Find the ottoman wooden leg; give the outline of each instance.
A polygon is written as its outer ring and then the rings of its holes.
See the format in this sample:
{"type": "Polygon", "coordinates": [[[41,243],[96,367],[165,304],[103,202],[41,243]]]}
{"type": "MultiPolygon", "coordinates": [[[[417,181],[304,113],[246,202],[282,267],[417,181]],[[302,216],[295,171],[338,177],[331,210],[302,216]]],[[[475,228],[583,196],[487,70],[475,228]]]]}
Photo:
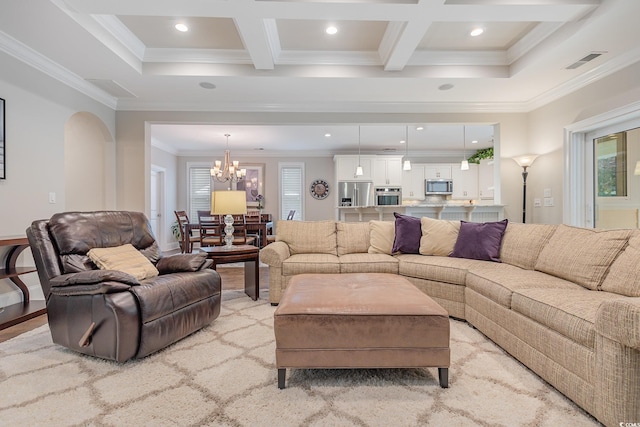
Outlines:
{"type": "Polygon", "coordinates": [[[285,387],[286,369],[278,369],[278,388],[280,389],[284,389],[285,387]]]}
{"type": "Polygon", "coordinates": [[[443,388],[448,388],[448,368],[438,368],[440,386],[443,388]]]}

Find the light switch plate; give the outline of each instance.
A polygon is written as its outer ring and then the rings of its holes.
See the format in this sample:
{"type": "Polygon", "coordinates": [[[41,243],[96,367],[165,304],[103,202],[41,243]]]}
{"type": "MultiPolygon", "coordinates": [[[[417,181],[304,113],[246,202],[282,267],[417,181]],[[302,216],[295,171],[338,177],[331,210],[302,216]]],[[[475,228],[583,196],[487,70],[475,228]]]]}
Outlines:
{"type": "Polygon", "coordinates": [[[554,201],[552,197],[545,197],[544,200],[544,205],[545,207],[549,207],[554,206],[554,201]]]}
{"type": "Polygon", "coordinates": [[[552,192],[550,188],[546,188],[542,191],[544,191],[544,197],[547,198],[552,197],[552,192]]]}
{"type": "Polygon", "coordinates": [[[541,199],[537,198],[535,198],[534,201],[534,207],[540,207],[542,206],[541,199]]]}
{"type": "Polygon", "coordinates": [[[51,204],[55,204],[56,202],[56,193],[54,192],[49,192],[49,203],[51,204]]]}

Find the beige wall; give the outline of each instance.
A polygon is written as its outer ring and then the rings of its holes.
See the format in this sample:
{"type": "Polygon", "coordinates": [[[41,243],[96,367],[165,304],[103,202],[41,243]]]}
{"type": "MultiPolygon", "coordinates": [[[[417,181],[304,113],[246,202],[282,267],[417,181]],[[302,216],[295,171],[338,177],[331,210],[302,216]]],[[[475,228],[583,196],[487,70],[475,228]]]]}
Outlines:
{"type": "MultiPolygon", "coordinates": [[[[99,120],[111,135],[115,135],[115,115],[114,111],[52,79],[47,77],[7,55],[0,53],[0,95],[6,102],[6,180],[0,180],[0,236],[25,235],[25,230],[33,220],[51,217],[54,213],[65,211],[68,190],[65,185],[65,170],[79,167],[83,160],[65,156],[65,127],[69,119],[78,112],[87,112],[99,120]],[[49,192],[56,193],[56,203],[49,203],[49,192]]],[[[0,280],[0,307],[20,302],[22,294],[7,280],[0,280]]],[[[27,284],[34,299],[43,299],[36,274],[22,276],[27,284]]],[[[18,261],[19,265],[34,265],[26,250],[18,261]]],[[[115,183],[112,175],[111,182],[105,182],[106,193],[115,194],[115,183]]]]}

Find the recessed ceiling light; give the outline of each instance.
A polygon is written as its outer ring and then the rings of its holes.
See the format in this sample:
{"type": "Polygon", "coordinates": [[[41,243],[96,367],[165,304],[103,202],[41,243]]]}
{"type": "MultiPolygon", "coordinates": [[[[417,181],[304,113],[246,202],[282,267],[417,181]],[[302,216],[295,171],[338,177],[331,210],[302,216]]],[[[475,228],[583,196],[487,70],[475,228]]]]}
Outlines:
{"type": "Polygon", "coordinates": [[[424,130],[424,127],[423,126],[419,126],[415,128],[417,129],[415,130],[419,131],[424,130]]]}
{"type": "Polygon", "coordinates": [[[399,141],[401,145],[402,144],[406,143],[406,140],[401,140],[399,141]]]}
{"type": "Polygon", "coordinates": [[[330,35],[333,35],[337,33],[338,31],[337,27],[333,26],[328,26],[325,30],[326,33],[330,35]]]}
{"type": "Polygon", "coordinates": [[[186,24],[183,23],[179,23],[175,25],[175,29],[181,32],[187,32],[188,30],[188,28],[186,24]]]}
{"type": "Polygon", "coordinates": [[[212,83],[208,82],[201,82],[200,81],[199,86],[205,89],[215,89],[216,87],[216,85],[212,83]]]}
{"type": "Polygon", "coordinates": [[[444,91],[452,89],[455,86],[452,84],[443,84],[439,86],[438,89],[444,91]]]}
{"type": "Polygon", "coordinates": [[[327,137],[331,137],[331,134],[329,133],[325,133],[324,136],[327,137]]]}
{"type": "Polygon", "coordinates": [[[484,30],[484,29],[479,27],[474,29],[470,32],[470,36],[475,37],[480,35],[483,34],[484,30]]]}
{"type": "Polygon", "coordinates": [[[478,143],[478,140],[472,140],[471,143],[474,144],[478,143]]]}

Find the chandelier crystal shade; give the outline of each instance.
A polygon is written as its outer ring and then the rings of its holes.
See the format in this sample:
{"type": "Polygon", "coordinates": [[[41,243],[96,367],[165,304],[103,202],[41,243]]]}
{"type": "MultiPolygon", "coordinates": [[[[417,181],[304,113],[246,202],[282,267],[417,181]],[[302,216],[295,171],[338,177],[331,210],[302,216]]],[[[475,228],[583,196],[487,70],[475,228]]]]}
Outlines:
{"type": "Polygon", "coordinates": [[[230,134],[225,134],[227,145],[224,156],[224,166],[220,160],[216,160],[210,171],[212,179],[222,183],[227,182],[240,182],[246,175],[246,169],[241,169],[239,165],[239,161],[231,161],[230,157],[229,142],[230,134]]]}

